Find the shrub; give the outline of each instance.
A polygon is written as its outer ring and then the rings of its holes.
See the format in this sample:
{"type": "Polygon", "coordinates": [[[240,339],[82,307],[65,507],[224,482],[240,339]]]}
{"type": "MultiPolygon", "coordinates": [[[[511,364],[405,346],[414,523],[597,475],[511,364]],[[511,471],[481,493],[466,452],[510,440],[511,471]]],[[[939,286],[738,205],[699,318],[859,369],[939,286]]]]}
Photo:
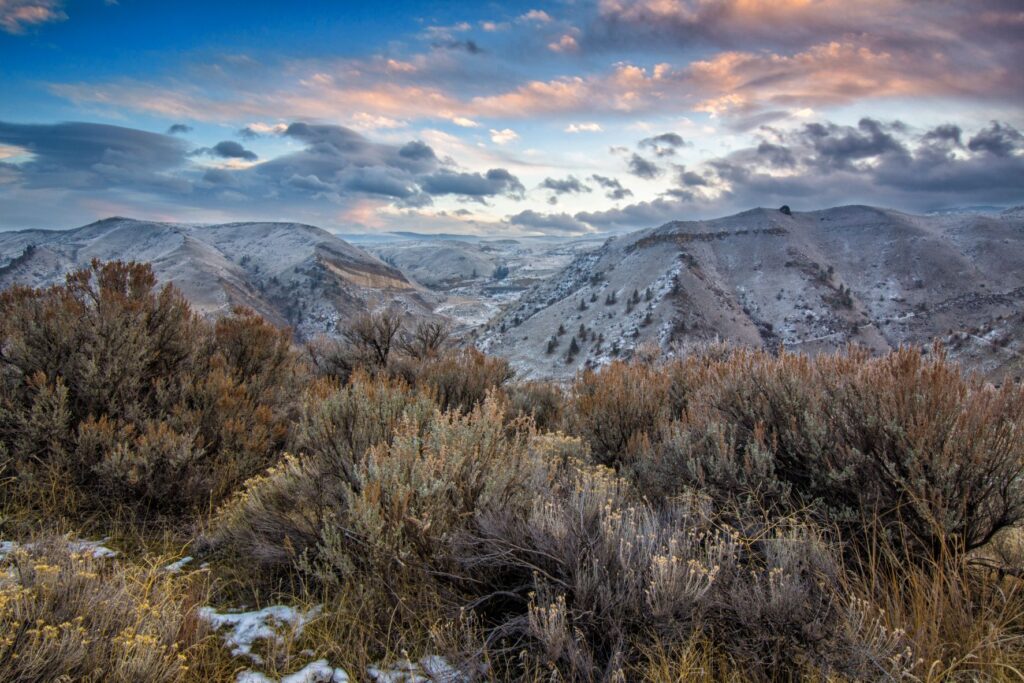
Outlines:
{"type": "Polygon", "coordinates": [[[543,432],[553,430],[559,427],[562,422],[564,395],[560,387],[553,383],[536,381],[534,382],[519,382],[512,385],[509,389],[511,410],[517,415],[531,418],[538,429],[543,432]]]}
{"type": "Polygon", "coordinates": [[[818,531],[797,521],[783,520],[751,537],[722,525],[709,501],[690,495],[658,507],[634,498],[625,481],[604,467],[567,468],[540,494],[526,515],[505,506],[482,511],[458,548],[464,572],[473,578],[474,603],[504,647],[525,651],[525,657],[572,680],[628,679],[640,664],[637,654],[655,645],[671,648],[713,638],[732,660],[741,663],[749,679],[796,678],[811,671],[855,677],[886,675],[874,667],[881,661],[897,675],[903,664],[905,642],[882,635],[875,615],[864,615],[842,594],[843,571],[838,555],[818,531]]]}
{"type": "Polygon", "coordinates": [[[452,351],[420,364],[415,372],[415,386],[432,395],[442,410],[456,409],[467,411],[480,404],[489,393],[504,386],[513,376],[513,372],[507,360],[486,355],[472,347],[452,351]]]}
{"type": "Polygon", "coordinates": [[[647,365],[615,362],[598,372],[586,370],[572,385],[567,417],[568,431],[584,438],[590,445],[595,461],[602,465],[617,466],[627,457],[627,452],[646,436],[652,434],[660,422],[668,418],[668,394],[669,384],[665,374],[647,365]]]}
{"type": "Polygon", "coordinates": [[[340,388],[328,381],[321,380],[312,385],[303,400],[301,413],[289,445],[297,455],[289,455],[265,473],[246,482],[245,490],[222,508],[204,539],[204,546],[229,550],[255,560],[257,567],[274,574],[293,568],[295,563],[319,543],[328,518],[348,506],[352,493],[362,487],[359,473],[366,451],[373,445],[389,442],[403,419],[412,425],[423,425],[434,412],[433,403],[415,393],[402,382],[358,372],[349,384],[340,388]]]}
{"type": "Polygon", "coordinates": [[[0,579],[0,679],[7,681],[81,680],[177,682],[203,672],[195,668],[206,658],[205,630],[196,614],[207,593],[196,579],[164,573],[157,567],[143,567],[111,559],[95,559],[90,552],[72,552],[65,539],[51,538],[34,543],[29,549],[16,549],[6,561],[10,566],[0,579]]]}
{"type": "MultiPolygon", "coordinates": [[[[503,404],[493,396],[467,414],[434,410],[423,420],[417,400],[397,394],[393,387],[377,385],[368,396],[366,387],[351,386],[347,397],[338,399],[363,417],[344,421],[349,428],[306,442],[321,445],[300,457],[288,457],[265,475],[249,481],[244,492],[219,511],[205,540],[208,547],[234,550],[253,557],[270,570],[298,568],[322,584],[333,584],[353,575],[364,581],[398,580],[405,572],[443,566],[446,545],[453,530],[466,524],[477,509],[509,502],[510,498],[525,488],[521,465],[526,453],[526,423],[506,424],[503,404]],[[391,427],[377,433],[380,439],[361,451],[350,443],[369,444],[375,415],[384,415],[391,427]],[[359,423],[368,426],[370,431],[360,432],[359,423]]],[[[330,417],[331,426],[343,422],[330,417]]]]}
{"type": "Polygon", "coordinates": [[[380,368],[386,366],[393,347],[397,345],[402,322],[398,314],[390,311],[359,315],[340,330],[342,337],[348,344],[354,356],[380,368]]]}
{"type": "Polygon", "coordinates": [[[679,420],[662,428],[635,468],[658,494],[700,485],[724,502],[744,492],[761,492],[792,512],[810,506],[825,525],[838,527],[843,538],[867,547],[881,538],[918,555],[935,556],[947,545],[964,552],[985,545],[996,533],[1024,518],[1024,442],[1016,435],[1024,415],[1024,388],[1008,386],[996,389],[976,378],[962,376],[939,352],[925,358],[917,350],[904,349],[874,360],[859,350],[831,357],[773,356],[760,352],[740,352],[706,366],[694,363],[676,371],[676,377],[689,374],[689,407],[679,420]]]}
{"type": "Polygon", "coordinates": [[[66,285],[43,290],[15,288],[0,295],[0,366],[0,439],[9,455],[11,474],[23,485],[7,490],[27,506],[45,505],[54,510],[111,510],[123,505],[141,512],[180,515],[222,499],[248,477],[272,463],[287,437],[292,390],[304,381],[303,368],[290,348],[289,335],[241,309],[213,326],[196,317],[178,292],[170,286],[157,290],[149,265],[95,262],[91,268],[68,276],[66,285]]]}

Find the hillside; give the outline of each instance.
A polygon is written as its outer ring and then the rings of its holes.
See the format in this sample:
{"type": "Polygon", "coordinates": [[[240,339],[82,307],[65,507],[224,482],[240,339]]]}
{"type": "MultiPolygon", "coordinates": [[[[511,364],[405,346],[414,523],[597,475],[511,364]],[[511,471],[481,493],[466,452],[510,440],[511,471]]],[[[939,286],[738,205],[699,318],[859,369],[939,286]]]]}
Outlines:
{"type": "Polygon", "coordinates": [[[599,365],[617,356],[628,356],[643,343],[652,343],[664,349],[692,347],[717,339],[740,345],[817,352],[838,349],[853,341],[880,353],[903,344],[926,344],[937,338],[947,343],[954,357],[997,378],[1009,373],[1020,374],[1024,315],[1024,212],[1018,209],[998,213],[921,216],[865,206],[848,206],[789,215],[774,209],[756,209],[718,220],[677,222],[611,239],[593,253],[581,255],[556,276],[529,291],[483,330],[478,345],[488,352],[506,356],[528,377],[565,377],[586,365],[599,365]],[[574,334],[580,352],[567,358],[574,334]]]}
{"type": "Polygon", "coordinates": [[[62,282],[66,272],[86,266],[92,259],[150,261],[160,282],[171,282],[189,298],[195,308],[209,316],[222,315],[238,304],[250,307],[275,324],[292,326],[300,339],[335,330],[337,322],[359,312],[384,306],[396,306],[411,316],[429,315],[435,305],[434,297],[410,281],[399,271],[372,255],[316,227],[290,223],[235,223],[216,225],[194,225],[140,221],[124,218],[110,218],[69,231],[29,231],[0,233],[0,290],[17,283],[37,287],[62,282]]]}

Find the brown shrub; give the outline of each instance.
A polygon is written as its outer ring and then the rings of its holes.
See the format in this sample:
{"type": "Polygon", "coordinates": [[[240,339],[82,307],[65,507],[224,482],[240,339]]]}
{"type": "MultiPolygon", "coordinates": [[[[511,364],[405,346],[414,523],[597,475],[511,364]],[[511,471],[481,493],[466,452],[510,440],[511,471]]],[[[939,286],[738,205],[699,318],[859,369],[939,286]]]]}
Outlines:
{"type": "Polygon", "coordinates": [[[290,347],[288,332],[277,329],[250,312],[240,311],[212,326],[196,317],[179,293],[170,286],[157,290],[149,265],[95,262],[91,268],[68,276],[67,284],[43,290],[15,288],[0,295],[0,367],[0,439],[9,455],[11,474],[25,485],[8,489],[29,507],[43,502],[56,510],[71,510],[70,504],[98,511],[124,506],[146,513],[183,514],[218,501],[275,459],[286,439],[292,392],[304,382],[304,371],[290,347]]]}
{"type": "Polygon", "coordinates": [[[511,385],[508,390],[512,410],[518,415],[531,418],[539,431],[551,431],[557,429],[561,426],[563,418],[563,405],[565,401],[565,396],[561,388],[554,383],[537,381],[535,382],[519,382],[511,385]]]}
{"type": "Polygon", "coordinates": [[[651,365],[614,362],[598,372],[587,370],[572,384],[570,401],[566,416],[568,431],[582,437],[590,444],[593,457],[597,463],[616,467],[628,456],[628,452],[644,437],[652,435],[659,425],[670,417],[668,396],[669,384],[667,375],[651,365]]]}
{"type": "Polygon", "coordinates": [[[634,466],[644,487],[660,495],[700,485],[724,502],[748,492],[780,502],[784,512],[812,508],[825,525],[838,527],[843,538],[867,546],[881,538],[918,554],[935,555],[948,545],[967,551],[987,543],[996,533],[1024,518],[1024,441],[1017,435],[1024,416],[1024,388],[1008,386],[996,389],[977,378],[965,377],[938,352],[926,357],[911,349],[903,349],[878,359],[858,350],[835,356],[774,356],[760,352],[737,352],[708,366],[694,362],[674,374],[689,376],[690,406],[680,420],[664,425],[634,466]]]}
{"type": "Polygon", "coordinates": [[[507,360],[486,355],[472,347],[454,350],[421,363],[416,370],[415,384],[433,397],[443,411],[457,409],[465,412],[482,403],[489,393],[504,386],[514,375],[507,360]]]}

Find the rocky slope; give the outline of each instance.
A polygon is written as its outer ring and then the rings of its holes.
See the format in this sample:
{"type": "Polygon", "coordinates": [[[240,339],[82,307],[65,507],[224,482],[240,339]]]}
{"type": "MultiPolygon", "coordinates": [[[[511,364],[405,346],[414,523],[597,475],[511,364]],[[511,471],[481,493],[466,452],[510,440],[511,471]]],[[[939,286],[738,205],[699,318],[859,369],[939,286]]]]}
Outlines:
{"type": "Polygon", "coordinates": [[[0,290],[17,283],[37,287],[62,281],[66,273],[88,265],[92,259],[150,261],[158,278],[179,288],[201,312],[215,317],[240,304],[251,308],[276,324],[291,325],[300,339],[335,330],[338,322],[359,312],[393,305],[411,316],[430,315],[437,298],[409,280],[401,272],[372,255],[314,226],[288,223],[235,223],[216,225],[193,225],[139,221],[112,217],[74,230],[0,232],[0,290]]]}
{"type": "Polygon", "coordinates": [[[1022,374],[1024,318],[1024,209],[996,213],[919,216],[865,206],[850,206],[804,213],[760,208],[718,220],[671,223],[609,240],[599,250],[578,257],[558,275],[534,287],[487,326],[477,343],[484,350],[509,357],[522,374],[535,377],[566,377],[582,367],[629,355],[644,343],[679,352],[717,338],[732,343],[817,353],[857,343],[879,352],[903,344],[927,344],[938,337],[955,357],[995,378],[1022,374]],[[579,351],[569,354],[574,336],[579,351]]]}

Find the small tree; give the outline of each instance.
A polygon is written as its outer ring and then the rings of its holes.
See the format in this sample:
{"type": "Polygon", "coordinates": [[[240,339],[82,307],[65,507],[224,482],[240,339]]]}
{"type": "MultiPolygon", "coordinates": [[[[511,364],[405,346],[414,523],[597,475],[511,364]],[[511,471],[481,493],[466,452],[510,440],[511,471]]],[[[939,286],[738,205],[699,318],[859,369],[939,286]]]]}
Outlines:
{"type": "Polygon", "coordinates": [[[354,319],[342,332],[342,336],[355,351],[365,356],[376,365],[382,367],[386,365],[392,349],[395,345],[402,324],[400,316],[392,311],[379,312],[363,314],[354,319]]]}
{"type": "Polygon", "coordinates": [[[416,359],[423,359],[435,356],[448,344],[451,334],[450,326],[444,321],[421,321],[411,333],[401,333],[398,346],[406,354],[416,359]]]}

